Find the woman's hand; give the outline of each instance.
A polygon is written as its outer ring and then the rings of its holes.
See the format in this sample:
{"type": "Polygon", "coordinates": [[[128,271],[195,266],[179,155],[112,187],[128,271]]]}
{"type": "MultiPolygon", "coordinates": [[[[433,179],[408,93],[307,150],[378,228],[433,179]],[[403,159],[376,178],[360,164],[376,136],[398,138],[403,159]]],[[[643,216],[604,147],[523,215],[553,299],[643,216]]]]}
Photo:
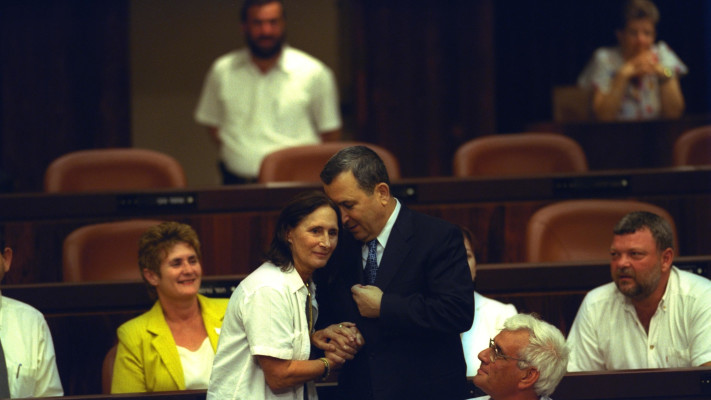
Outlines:
{"type": "Polygon", "coordinates": [[[343,322],[339,324],[334,324],[324,329],[315,332],[311,337],[312,344],[321,349],[327,352],[331,352],[342,358],[350,360],[364,344],[364,339],[354,323],[348,322],[343,322]]]}
{"type": "Polygon", "coordinates": [[[618,73],[628,79],[636,77],[641,77],[645,75],[658,75],[663,74],[663,68],[659,63],[657,55],[651,51],[644,51],[628,60],[623,64],[618,73]]]}

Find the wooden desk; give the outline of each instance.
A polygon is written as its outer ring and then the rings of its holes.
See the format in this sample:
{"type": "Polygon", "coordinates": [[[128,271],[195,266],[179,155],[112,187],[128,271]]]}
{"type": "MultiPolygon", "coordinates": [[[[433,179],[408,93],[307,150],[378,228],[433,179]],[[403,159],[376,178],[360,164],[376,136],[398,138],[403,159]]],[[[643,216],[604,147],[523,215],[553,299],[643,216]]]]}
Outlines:
{"type": "MultiPolygon", "coordinates": [[[[570,373],[565,376],[558,386],[552,397],[557,400],[706,400],[711,399],[711,366],[702,368],[692,368],[645,370],[605,371],[578,373],[570,373]]],[[[125,400],[129,399],[144,400],[205,400],[206,390],[191,390],[193,391],[167,392],[137,394],[64,396],[68,400],[125,400]]],[[[334,387],[330,385],[316,384],[320,400],[336,400],[334,387]]]]}
{"type": "MultiPolygon", "coordinates": [[[[196,229],[203,245],[203,267],[206,275],[226,275],[247,273],[260,264],[263,251],[270,241],[279,210],[291,197],[304,190],[321,188],[318,184],[273,184],[166,191],[149,191],[136,193],[0,195],[0,220],[5,221],[6,237],[15,250],[13,267],[4,280],[12,284],[62,281],[60,264],[62,241],[71,231],[83,225],[111,220],[146,217],[176,220],[188,223],[196,229]]],[[[679,233],[680,255],[695,255],[711,254],[711,239],[708,227],[711,216],[711,167],[699,168],[596,172],[592,173],[491,179],[430,178],[401,180],[392,185],[392,192],[411,208],[452,222],[470,227],[481,244],[477,257],[483,263],[525,262],[525,231],[528,218],[540,207],[560,200],[576,198],[632,198],[656,204],[668,210],[674,218],[679,233]]]]}
{"type": "Polygon", "coordinates": [[[568,373],[563,379],[552,396],[556,400],[603,400],[607,399],[624,400],[630,400],[634,399],[645,400],[653,399],[658,400],[707,399],[711,398],[711,367],[692,368],[641,370],[605,371],[568,373]]]}

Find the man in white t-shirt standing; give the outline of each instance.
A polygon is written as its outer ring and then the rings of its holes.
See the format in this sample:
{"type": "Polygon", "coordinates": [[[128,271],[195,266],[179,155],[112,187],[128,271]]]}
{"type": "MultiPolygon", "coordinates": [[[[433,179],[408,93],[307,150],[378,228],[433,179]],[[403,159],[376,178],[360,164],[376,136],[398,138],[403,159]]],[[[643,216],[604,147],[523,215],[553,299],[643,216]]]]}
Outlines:
{"type": "Polygon", "coordinates": [[[245,0],[242,9],[241,24],[247,47],[222,56],[214,62],[207,76],[195,113],[197,123],[207,126],[209,135],[219,145],[220,165],[224,184],[250,183],[256,181],[262,160],[269,153],[288,147],[340,140],[341,123],[336,85],[332,71],[321,62],[303,52],[285,44],[286,21],[283,0],[245,0]]]}
{"type": "Polygon", "coordinates": [[[672,228],[668,222],[656,214],[641,211],[626,214],[614,228],[611,249],[611,273],[613,281],[588,292],[577,314],[568,337],[571,354],[568,371],[579,371],[691,367],[711,365],[711,281],[703,277],[678,269],[672,265],[674,253],[672,228]]]}

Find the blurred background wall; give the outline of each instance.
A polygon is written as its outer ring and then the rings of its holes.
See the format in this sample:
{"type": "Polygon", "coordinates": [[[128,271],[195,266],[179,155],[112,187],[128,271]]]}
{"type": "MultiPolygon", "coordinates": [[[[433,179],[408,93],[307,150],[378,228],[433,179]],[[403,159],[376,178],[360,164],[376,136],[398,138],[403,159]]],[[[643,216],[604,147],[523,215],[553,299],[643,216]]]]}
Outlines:
{"type": "MultiPolygon", "coordinates": [[[[562,0],[539,2],[518,0],[287,0],[289,42],[324,61],[337,75],[347,138],[379,143],[399,156],[404,177],[450,175],[451,156],[458,145],[480,135],[521,131],[530,124],[551,119],[551,90],[555,85],[571,85],[597,46],[615,44],[612,22],[621,2],[617,0],[586,2],[562,0]]],[[[238,2],[231,0],[6,0],[0,3],[0,172],[10,179],[12,192],[41,191],[44,168],[56,157],[77,149],[125,146],[145,147],[167,152],[184,164],[190,186],[217,185],[216,150],[192,116],[205,74],[216,57],[242,45],[238,2]]],[[[710,1],[703,0],[656,0],[661,13],[657,37],[666,41],[689,67],[691,73],[681,80],[689,115],[709,113],[711,101],[710,1]]]]}

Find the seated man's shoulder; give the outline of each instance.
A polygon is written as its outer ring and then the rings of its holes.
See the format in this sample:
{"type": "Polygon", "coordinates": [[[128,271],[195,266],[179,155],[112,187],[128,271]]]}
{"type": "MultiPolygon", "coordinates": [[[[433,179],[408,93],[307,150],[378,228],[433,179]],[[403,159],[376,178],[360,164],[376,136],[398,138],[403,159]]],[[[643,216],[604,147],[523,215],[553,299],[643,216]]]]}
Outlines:
{"type": "Polygon", "coordinates": [[[610,303],[617,304],[621,300],[617,297],[623,297],[619,292],[615,286],[614,282],[609,282],[593,289],[588,292],[585,297],[583,301],[588,305],[592,306],[597,305],[604,303],[610,303]]]}
{"type": "Polygon", "coordinates": [[[3,296],[2,298],[3,308],[3,312],[9,312],[6,310],[10,310],[14,317],[21,318],[25,318],[25,317],[37,319],[44,319],[43,314],[39,310],[32,306],[24,302],[3,296]]]}
{"type": "Polygon", "coordinates": [[[711,280],[703,276],[684,270],[678,270],[680,290],[684,295],[690,295],[702,298],[703,300],[711,302],[711,280]]]}

